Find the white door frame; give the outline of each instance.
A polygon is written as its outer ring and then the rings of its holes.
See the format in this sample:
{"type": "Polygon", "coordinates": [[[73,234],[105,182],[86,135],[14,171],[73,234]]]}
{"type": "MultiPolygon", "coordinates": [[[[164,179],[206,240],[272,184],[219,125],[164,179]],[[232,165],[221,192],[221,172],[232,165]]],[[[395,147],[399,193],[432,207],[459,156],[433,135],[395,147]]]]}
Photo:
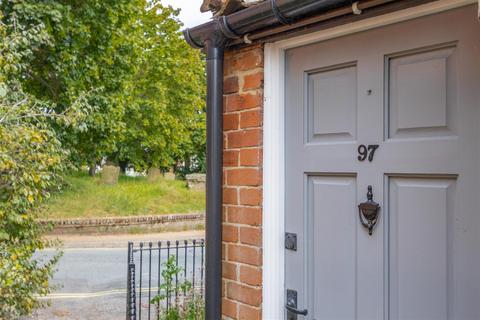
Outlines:
{"type": "Polygon", "coordinates": [[[273,320],[284,319],[284,224],[285,214],[284,209],[285,193],[284,182],[285,178],[284,151],[284,58],[285,50],[296,47],[330,39],[371,29],[432,14],[475,3],[478,0],[439,0],[434,2],[363,20],[297,37],[265,45],[264,90],[264,118],[263,141],[264,145],[263,168],[263,301],[263,319],[273,320]]]}

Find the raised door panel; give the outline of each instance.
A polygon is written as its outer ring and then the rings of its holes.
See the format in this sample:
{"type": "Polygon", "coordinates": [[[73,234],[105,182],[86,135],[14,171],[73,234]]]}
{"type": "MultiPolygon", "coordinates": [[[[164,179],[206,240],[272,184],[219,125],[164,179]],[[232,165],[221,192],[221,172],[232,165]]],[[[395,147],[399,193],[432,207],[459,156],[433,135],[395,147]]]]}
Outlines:
{"type": "Polygon", "coordinates": [[[401,138],[422,138],[438,136],[451,136],[455,133],[456,99],[456,58],[455,51],[456,42],[392,54],[386,57],[386,97],[388,137],[392,139],[401,138]]]}
{"type": "Polygon", "coordinates": [[[352,176],[313,176],[307,177],[307,195],[306,202],[307,214],[308,254],[307,259],[309,279],[308,287],[309,307],[311,314],[311,319],[321,320],[356,319],[356,254],[357,250],[356,239],[357,222],[356,217],[356,178],[352,176]]]}
{"type": "Polygon", "coordinates": [[[306,73],[306,96],[307,110],[306,115],[307,131],[307,142],[326,142],[350,140],[355,140],[356,135],[357,93],[357,78],[356,65],[351,63],[334,66],[306,73]]]}
{"type": "Polygon", "coordinates": [[[454,216],[454,201],[456,185],[456,179],[432,178],[403,178],[389,177],[389,199],[388,224],[389,254],[388,258],[389,270],[389,284],[388,295],[390,320],[449,320],[449,309],[452,304],[452,256],[454,216]]]}

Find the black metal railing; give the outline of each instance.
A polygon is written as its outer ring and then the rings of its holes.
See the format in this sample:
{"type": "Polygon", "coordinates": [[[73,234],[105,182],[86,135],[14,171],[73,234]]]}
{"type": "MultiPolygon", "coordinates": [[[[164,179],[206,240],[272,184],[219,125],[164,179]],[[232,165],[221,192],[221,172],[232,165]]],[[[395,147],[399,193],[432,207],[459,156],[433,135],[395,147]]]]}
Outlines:
{"type": "Polygon", "coordinates": [[[162,312],[168,312],[172,308],[177,308],[186,301],[187,294],[189,299],[203,300],[204,288],[204,254],[205,244],[204,239],[190,240],[140,243],[136,245],[130,241],[128,245],[127,302],[126,319],[131,320],[152,319],[159,319],[162,312]]]}

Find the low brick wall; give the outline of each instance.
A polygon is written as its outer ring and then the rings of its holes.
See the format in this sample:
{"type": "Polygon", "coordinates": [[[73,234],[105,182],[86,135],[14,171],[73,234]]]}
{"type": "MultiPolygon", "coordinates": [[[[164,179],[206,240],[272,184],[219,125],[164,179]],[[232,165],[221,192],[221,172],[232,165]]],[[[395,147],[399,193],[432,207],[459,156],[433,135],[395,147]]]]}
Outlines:
{"type": "Polygon", "coordinates": [[[178,214],[147,216],[92,218],[62,219],[49,219],[37,220],[42,225],[50,225],[54,228],[50,233],[54,234],[75,233],[93,233],[130,232],[142,229],[157,231],[175,231],[201,229],[204,225],[205,213],[191,213],[189,214],[178,214]]]}

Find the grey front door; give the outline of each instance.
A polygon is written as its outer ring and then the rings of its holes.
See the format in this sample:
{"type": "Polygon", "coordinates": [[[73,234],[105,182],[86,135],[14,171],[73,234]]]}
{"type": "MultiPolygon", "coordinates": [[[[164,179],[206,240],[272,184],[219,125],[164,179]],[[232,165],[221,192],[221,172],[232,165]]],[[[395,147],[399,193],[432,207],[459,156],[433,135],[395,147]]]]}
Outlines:
{"type": "MultiPolygon", "coordinates": [[[[307,316],[297,315],[297,319],[335,320],[340,319],[449,320],[480,320],[480,27],[475,6],[468,6],[458,9],[286,51],[285,123],[286,137],[286,212],[285,231],[297,235],[297,250],[285,249],[286,265],[286,288],[298,294],[297,309],[307,309],[307,316]],[[371,235],[360,223],[358,204],[367,201],[367,187],[372,185],[373,199],[381,206],[379,220],[371,235]]],[[[291,312],[285,312],[289,318],[295,318],[291,312]]]]}

